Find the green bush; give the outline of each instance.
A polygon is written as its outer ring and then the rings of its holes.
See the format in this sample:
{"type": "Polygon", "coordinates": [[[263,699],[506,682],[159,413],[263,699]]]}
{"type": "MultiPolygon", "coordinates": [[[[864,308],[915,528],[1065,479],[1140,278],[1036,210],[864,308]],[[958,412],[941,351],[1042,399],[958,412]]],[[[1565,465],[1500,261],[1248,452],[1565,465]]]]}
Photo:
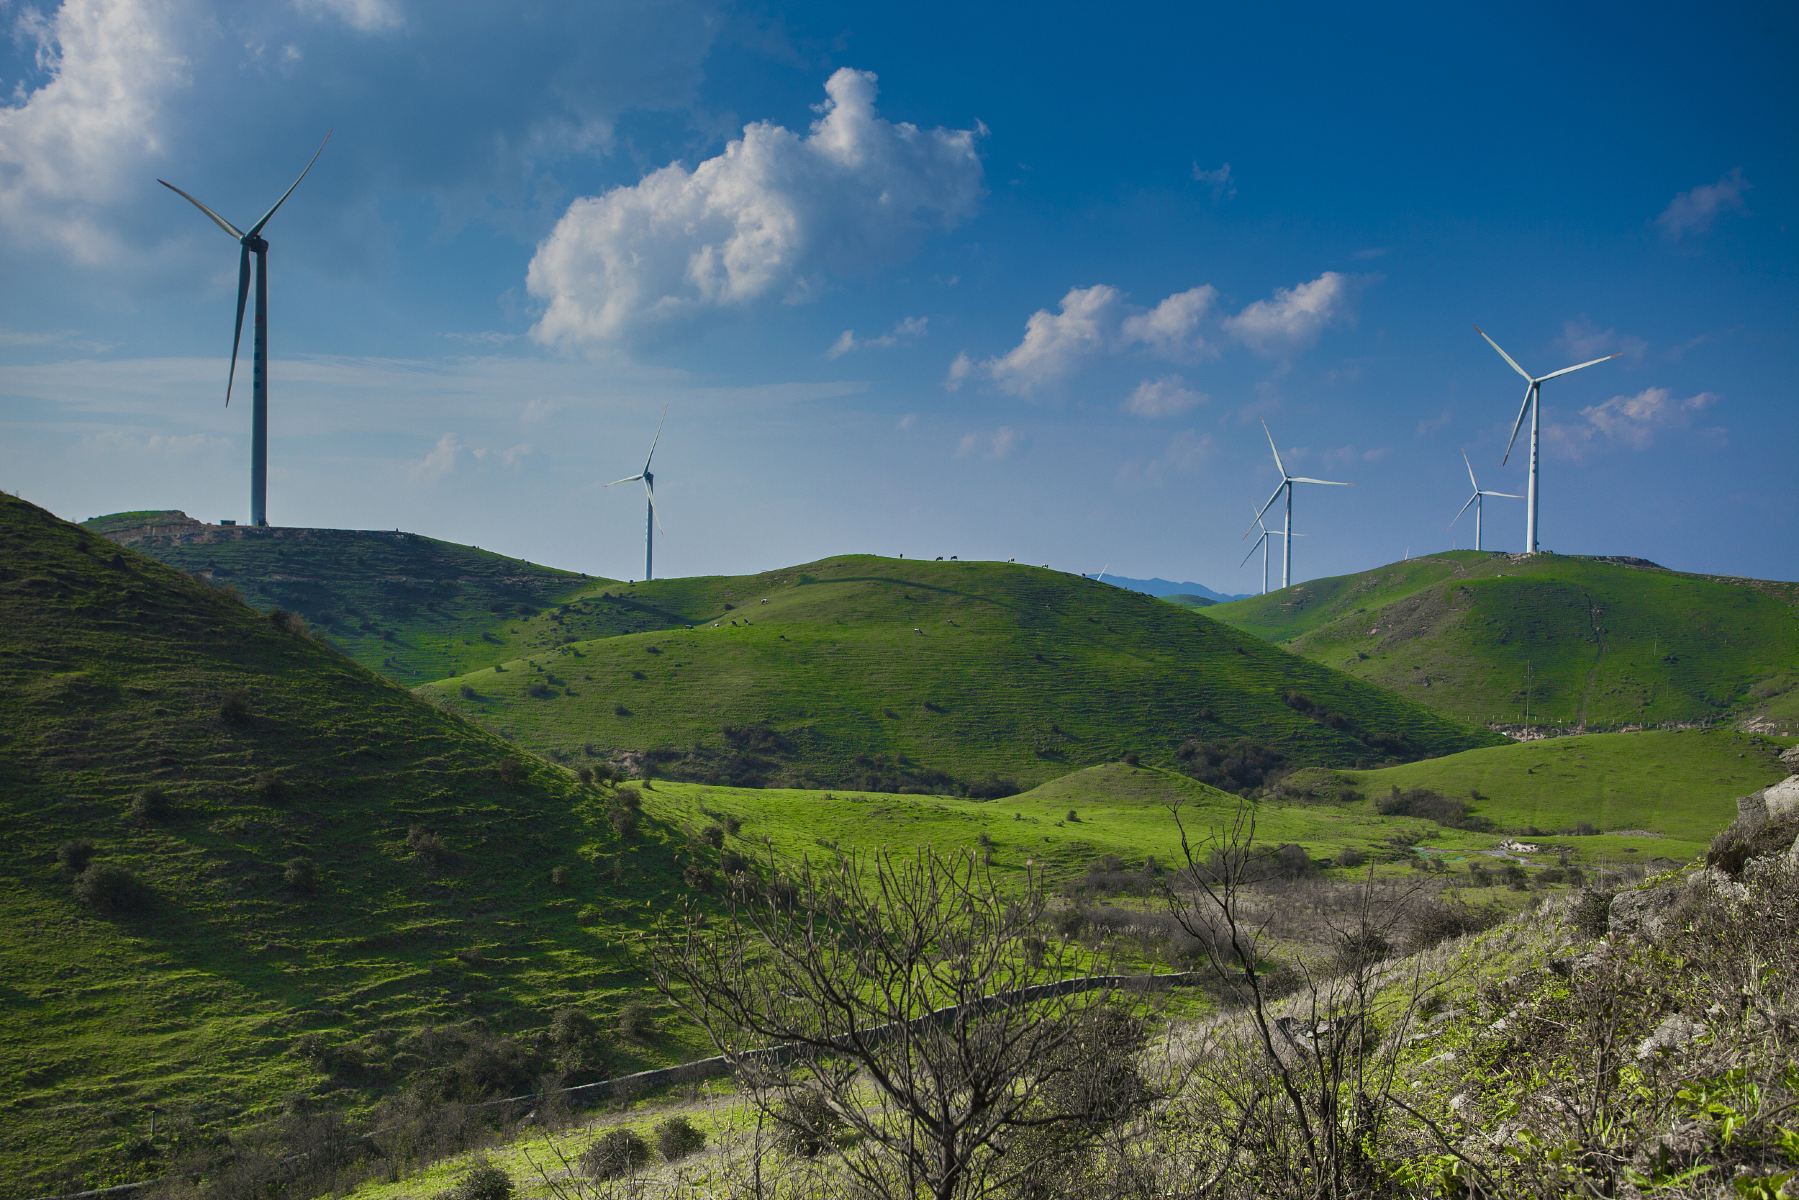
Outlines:
{"type": "Polygon", "coordinates": [[[95,853],[95,846],[92,840],[87,838],[76,838],[64,842],[57,848],[57,859],[63,870],[71,875],[78,875],[90,864],[95,853]]]}
{"type": "Polygon", "coordinates": [[[581,1168],[589,1177],[599,1180],[617,1178],[647,1164],[651,1156],[650,1146],[641,1136],[629,1129],[615,1129],[604,1134],[582,1154],[580,1161],[581,1168]]]}
{"type": "Polygon", "coordinates": [[[166,791],[158,786],[151,786],[143,789],[133,796],[130,805],[130,814],[133,819],[141,823],[156,823],[167,819],[172,815],[173,806],[166,791]]]}
{"type": "Polygon", "coordinates": [[[616,1021],[617,1034],[627,1040],[642,1042],[650,1038],[655,1032],[654,1017],[649,1005],[642,1001],[633,1000],[626,1003],[619,1011],[616,1021]]]}
{"type": "Polygon", "coordinates": [[[798,1089],[777,1103],[772,1113],[777,1129],[775,1139],[778,1146],[786,1152],[804,1157],[815,1157],[831,1147],[843,1122],[841,1116],[819,1092],[809,1089],[798,1089]]]}
{"type": "Polygon", "coordinates": [[[103,912],[123,912],[141,909],[147,905],[149,897],[147,889],[131,871],[115,864],[91,863],[77,875],[73,883],[73,891],[76,898],[90,907],[103,912]]]}
{"type": "Polygon", "coordinates": [[[657,1147],[663,1158],[671,1162],[680,1160],[704,1148],[706,1141],[706,1134],[685,1117],[675,1116],[658,1123],[655,1133],[657,1147]]]}
{"type": "Polygon", "coordinates": [[[443,1194],[443,1200],[511,1200],[514,1194],[513,1182],[505,1171],[483,1158],[473,1163],[467,1172],[454,1188],[443,1194]]]}
{"type": "Polygon", "coordinates": [[[284,865],[283,880],[287,887],[298,893],[309,895],[317,892],[318,884],[316,867],[312,861],[304,857],[296,857],[291,859],[284,865]]]}

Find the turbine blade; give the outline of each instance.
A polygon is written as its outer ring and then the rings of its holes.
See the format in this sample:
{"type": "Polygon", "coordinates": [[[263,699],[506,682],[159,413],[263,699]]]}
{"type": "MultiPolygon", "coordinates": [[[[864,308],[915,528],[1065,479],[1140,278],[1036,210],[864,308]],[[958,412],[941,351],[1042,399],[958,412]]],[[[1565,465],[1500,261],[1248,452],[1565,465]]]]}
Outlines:
{"type": "Polygon", "coordinates": [[[644,476],[640,474],[615,480],[603,486],[610,487],[629,482],[641,480],[644,476]]]}
{"type": "Polygon", "coordinates": [[[1463,514],[1475,503],[1475,501],[1481,493],[1477,492],[1470,496],[1446,528],[1452,528],[1463,514]]]}
{"type": "Polygon", "coordinates": [[[1248,552],[1240,562],[1239,566],[1246,564],[1256,551],[1261,546],[1267,535],[1265,532],[1262,537],[1258,538],[1257,542],[1252,544],[1248,552]]]}
{"type": "Polygon", "coordinates": [[[224,231],[235,239],[241,240],[245,235],[214,211],[191,195],[165,180],[158,179],[160,184],[186,199],[206,215],[224,231]]]}
{"type": "Polygon", "coordinates": [[[1484,496],[1506,498],[1524,499],[1524,495],[1492,491],[1485,491],[1478,493],[1484,496]]]}
{"type": "Polygon", "coordinates": [[[332,136],[332,131],[328,131],[318,149],[297,178],[268,211],[248,231],[248,236],[257,236],[276,212],[299,185],[309,172],[332,136]]]}
{"type": "Polygon", "coordinates": [[[1502,457],[1502,467],[1509,461],[1509,454],[1514,445],[1524,417],[1532,401],[1536,385],[1534,381],[1527,385],[1526,393],[1509,439],[1505,453],[1502,457]]]}
{"type": "Polygon", "coordinates": [[[1518,363],[1476,325],[1475,328],[1482,338],[1499,353],[1502,358],[1521,376],[1529,380],[1533,379],[1518,363]]]}
{"type": "Polygon", "coordinates": [[[653,488],[647,479],[643,481],[650,511],[658,532],[665,532],[661,524],[658,511],[654,501],[653,488]]]}
{"type": "Polygon", "coordinates": [[[1470,478],[1471,484],[1476,491],[1479,492],[1479,485],[1465,451],[1465,448],[1461,452],[1470,478]]]}
{"type": "Polygon", "coordinates": [[[236,318],[227,389],[226,403],[228,407],[234,382],[235,364],[241,340],[241,334],[249,285],[250,263],[250,252],[248,246],[240,244],[240,266],[237,295],[236,318]]]}
{"type": "Polygon", "coordinates": [[[651,446],[642,472],[648,473],[656,446],[659,442],[660,434],[665,423],[668,410],[665,406],[657,431],[653,438],[651,446]]]}
{"type": "MultiPolygon", "coordinates": [[[[1284,478],[1282,483],[1278,486],[1265,504],[1256,511],[1256,524],[1261,524],[1261,518],[1279,497],[1288,484],[1284,478]]],[[[1248,533],[1254,530],[1254,525],[1241,536],[1246,538],[1248,533]]]]}
{"type": "Polygon", "coordinates": [[[1338,481],[1330,481],[1306,477],[1297,477],[1290,477],[1291,482],[1328,486],[1355,486],[1351,483],[1338,481]]]}
{"type": "Polygon", "coordinates": [[[1273,438],[1264,420],[1262,423],[1278,469],[1285,479],[1287,475],[1273,438]]]}
{"type": "Polygon", "coordinates": [[[1565,375],[1621,356],[1615,353],[1604,357],[1561,369],[1544,376],[1537,380],[1538,383],[1565,375]]]}

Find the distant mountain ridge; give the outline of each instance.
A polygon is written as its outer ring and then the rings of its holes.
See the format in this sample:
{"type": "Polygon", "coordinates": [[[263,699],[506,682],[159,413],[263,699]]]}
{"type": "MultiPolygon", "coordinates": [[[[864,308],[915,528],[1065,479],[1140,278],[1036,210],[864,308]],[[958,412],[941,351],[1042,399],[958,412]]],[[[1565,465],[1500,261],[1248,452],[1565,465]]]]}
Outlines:
{"type": "Polygon", "coordinates": [[[1182,597],[1198,597],[1214,603],[1223,603],[1247,598],[1247,594],[1229,594],[1220,592],[1196,582],[1177,582],[1158,577],[1145,579],[1122,576],[1106,573],[1101,581],[1123,588],[1161,598],[1182,597]]]}

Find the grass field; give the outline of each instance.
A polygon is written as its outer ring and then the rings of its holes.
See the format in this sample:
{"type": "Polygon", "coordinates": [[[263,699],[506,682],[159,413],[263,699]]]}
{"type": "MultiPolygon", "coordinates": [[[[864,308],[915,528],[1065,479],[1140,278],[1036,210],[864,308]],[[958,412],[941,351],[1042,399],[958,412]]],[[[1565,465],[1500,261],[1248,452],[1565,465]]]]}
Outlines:
{"type": "Polygon", "coordinates": [[[1543,554],[1528,558],[1464,551],[1426,556],[1352,575],[1306,582],[1271,594],[1208,608],[1204,614],[1281,644],[1308,658],[1383,685],[1440,712],[1477,723],[1617,729],[1626,726],[1761,716],[1792,732],[1799,723],[1799,585],[1681,574],[1641,563],[1543,554]]]}
{"type": "Polygon", "coordinates": [[[1163,766],[1189,736],[1216,743],[1247,736],[1297,763],[1368,765],[1449,752],[1498,739],[1157,599],[1058,572],[1007,564],[909,561],[847,555],[754,577],[673,581],[599,590],[535,620],[559,624],[568,640],[553,650],[429,685],[424,692],[541,753],[639,756],[653,750],[664,772],[743,783],[950,791],[991,776],[1029,785],[1134,751],[1163,766]],[[623,604],[704,615],[658,632],[583,638],[594,626],[608,627],[623,604]]]}
{"type": "Polygon", "coordinates": [[[304,1034],[341,1046],[371,1036],[390,1045],[425,1026],[479,1020],[501,1032],[541,1030],[557,1006],[577,1001],[603,1016],[639,989],[634,934],[682,890],[669,833],[652,820],[627,844],[606,823],[602,794],[214,589],[13,498],[0,495],[0,1173],[7,1195],[144,1177],[143,1139],[152,1105],[165,1124],[251,1121],[291,1091],[318,1094],[353,1108],[393,1079],[331,1080],[296,1050],[304,1034]],[[146,897],[110,913],[78,901],[57,849],[75,838],[92,840],[94,862],[130,870],[146,897]],[[295,859],[311,865],[315,889],[288,878],[295,859]]]}

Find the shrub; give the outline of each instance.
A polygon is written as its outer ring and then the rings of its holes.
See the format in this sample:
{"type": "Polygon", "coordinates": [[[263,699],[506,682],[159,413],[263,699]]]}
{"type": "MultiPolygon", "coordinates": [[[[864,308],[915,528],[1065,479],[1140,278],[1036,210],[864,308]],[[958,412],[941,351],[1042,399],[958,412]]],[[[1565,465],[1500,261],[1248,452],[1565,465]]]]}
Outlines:
{"type": "Polygon", "coordinates": [[[281,804],[292,798],[294,789],[284,776],[278,771],[271,770],[260,773],[254,781],[254,788],[258,796],[268,804],[281,804]]]}
{"type": "Polygon", "coordinates": [[[1472,814],[1466,802],[1447,797],[1427,788],[1419,788],[1403,791],[1395,784],[1389,795],[1376,801],[1377,811],[1384,815],[1410,816],[1422,818],[1447,827],[1483,832],[1491,828],[1490,823],[1472,814]]]}
{"type": "Polygon", "coordinates": [[[268,615],[270,623],[275,629],[290,633],[303,635],[306,631],[306,625],[304,620],[299,614],[279,608],[274,608],[268,615]]]}
{"type": "Polygon", "coordinates": [[[1268,869],[1273,878],[1288,880],[1302,879],[1317,874],[1319,867],[1302,846],[1292,843],[1280,845],[1268,861],[1268,869]]]}
{"type": "Polygon", "coordinates": [[[90,838],[77,838],[63,842],[57,849],[57,860],[62,869],[70,875],[78,875],[90,864],[95,853],[95,846],[90,838]]]}
{"type": "Polygon", "coordinates": [[[684,885],[695,892],[710,893],[715,889],[717,881],[715,873],[710,869],[698,863],[689,863],[684,867],[682,876],[684,885]]]}
{"type": "Polygon", "coordinates": [[[1421,900],[1410,915],[1407,940],[1412,950],[1423,950],[1447,940],[1482,931],[1498,923],[1503,917],[1503,911],[1495,907],[1475,907],[1459,901],[1429,898],[1421,900]]]}
{"type": "Polygon", "coordinates": [[[496,774],[500,781],[508,786],[517,786],[523,783],[528,775],[524,762],[516,757],[508,757],[500,761],[496,768],[496,774]]]}
{"type": "Polygon", "coordinates": [[[312,861],[304,857],[295,857],[285,864],[283,875],[284,882],[290,889],[302,894],[314,894],[318,887],[316,867],[312,861]]]}
{"type": "Polygon", "coordinates": [[[633,1041],[645,1041],[654,1034],[654,1019],[651,1009],[645,1002],[633,1000],[626,1003],[619,1011],[616,1021],[617,1031],[620,1037],[633,1041]]]}
{"type": "Polygon", "coordinates": [[[726,832],[734,837],[740,833],[742,826],[741,820],[737,817],[733,815],[725,815],[722,820],[723,826],[726,832]]]}
{"type": "Polygon", "coordinates": [[[1226,743],[1208,743],[1196,736],[1187,739],[1176,749],[1176,757],[1185,773],[1202,782],[1230,791],[1242,793],[1272,782],[1286,772],[1282,758],[1276,750],[1243,736],[1226,743]]]}
{"type": "Polygon", "coordinates": [[[1335,953],[1335,961],[1339,968],[1347,972],[1358,971],[1384,960],[1393,950],[1390,941],[1380,930],[1365,924],[1340,933],[1335,953]]]}
{"type": "Polygon", "coordinates": [[[615,834],[622,839],[630,837],[637,829],[640,819],[638,808],[621,804],[615,799],[614,803],[608,807],[608,820],[615,834]]]}
{"type": "Polygon", "coordinates": [[[91,863],[74,878],[73,889],[75,897],[84,904],[103,912],[124,912],[143,908],[148,902],[148,891],[138,878],[128,869],[114,864],[91,863]]]}
{"type": "Polygon", "coordinates": [[[685,1117],[675,1116],[658,1123],[655,1133],[657,1147],[663,1158],[671,1162],[677,1161],[701,1150],[706,1142],[706,1134],[685,1117]]]}
{"type": "Polygon", "coordinates": [[[444,1195],[445,1200],[510,1200],[514,1194],[513,1185],[509,1175],[502,1169],[483,1158],[473,1163],[459,1182],[444,1195]]]}
{"type": "Polygon", "coordinates": [[[551,869],[549,878],[552,886],[559,887],[565,886],[569,877],[568,868],[564,865],[557,865],[551,869]]]}
{"type": "Polygon", "coordinates": [[[231,689],[221,694],[219,701],[219,714],[222,721],[228,725],[241,726],[247,725],[253,717],[249,692],[243,689],[231,689]]]}
{"type": "Polygon", "coordinates": [[[466,683],[460,685],[459,691],[462,698],[466,700],[478,700],[481,696],[474,687],[466,683]]]}
{"type": "Polygon", "coordinates": [[[446,869],[453,858],[451,852],[441,838],[422,824],[413,824],[408,831],[406,841],[408,851],[412,858],[433,873],[446,869]]]}
{"type": "Polygon", "coordinates": [[[771,1113],[777,1127],[775,1142],[783,1151],[805,1157],[815,1157],[831,1147],[843,1122],[841,1117],[822,1094],[812,1089],[796,1089],[781,1100],[771,1113]]]}
{"type": "Polygon", "coordinates": [[[715,849],[723,846],[726,834],[724,829],[721,825],[713,824],[704,829],[699,836],[702,843],[715,849]]]}
{"type": "Polygon", "coordinates": [[[157,786],[150,786],[141,790],[133,796],[130,805],[130,814],[133,819],[141,823],[150,823],[163,821],[172,815],[173,807],[166,790],[157,786]]]}
{"type": "Polygon", "coordinates": [[[598,1024],[587,1011],[573,1007],[565,1007],[554,1013],[547,1037],[557,1068],[566,1074],[599,1072],[604,1070],[607,1056],[598,1024]]]}
{"type": "Polygon", "coordinates": [[[1066,821],[1070,823],[1078,823],[1080,820],[1077,810],[1071,808],[1066,815],[1066,821]]]}
{"type": "Polygon", "coordinates": [[[650,1146],[641,1136],[629,1129],[615,1129],[604,1134],[581,1155],[580,1165],[589,1177],[600,1180],[617,1178],[647,1164],[651,1156],[650,1146]]]}
{"type": "Polygon", "coordinates": [[[1336,860],[1338,865],[1345,868],[1359,868],[1367,863],[1367,854],[1356,847],[1347,847],[1339,853],[1336,860]]]}
{"type": "Polygon", "coordinates": [[[1612,893],[1583,890],[1575,901],[1570,916],[1571,923],[1578,932],[1589,938],[1599,938],[1607,935],[1612,893]]]}

